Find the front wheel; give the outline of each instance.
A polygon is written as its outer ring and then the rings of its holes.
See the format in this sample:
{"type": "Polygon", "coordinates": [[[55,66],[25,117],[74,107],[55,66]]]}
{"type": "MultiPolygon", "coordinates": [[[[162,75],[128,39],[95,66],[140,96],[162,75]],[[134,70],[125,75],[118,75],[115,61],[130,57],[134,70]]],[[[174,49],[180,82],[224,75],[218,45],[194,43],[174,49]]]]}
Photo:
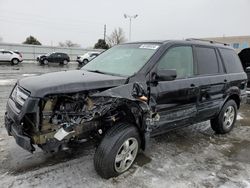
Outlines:
{"type": "Polygon", "coordinates": [[[43,59],[43,64],[46,65],[48,65],[49,62],[46,58],[44,61],[43,59]]]}
{"type": "Polygon", "coordinates": [[[219,134],[224,134],[229,132],[233,129],[237,116],[237,105],[235,101],[234,100],[230,100],[226,102],[222,108],[221,111],[217,117],[211,120],[211,126],[214,131],[219,134]]]}
{"type": "Polygon", "coordinates": [[[128,123],[120,123],[113,126],[106,134],[97,149],[94,158],[94,165],[97,172],[100,176],[107,179],[113,177],[117,176],[123,173],[129,169],[132,165],[139,151],[141,142],[140,137],[138,131],[136,127],[128,123]]]}
{"type": "Polygon", "coordinates": [[[82,63],[82,65],[86,65],[89,61],[86,59],[84,59],[82,63]]]}

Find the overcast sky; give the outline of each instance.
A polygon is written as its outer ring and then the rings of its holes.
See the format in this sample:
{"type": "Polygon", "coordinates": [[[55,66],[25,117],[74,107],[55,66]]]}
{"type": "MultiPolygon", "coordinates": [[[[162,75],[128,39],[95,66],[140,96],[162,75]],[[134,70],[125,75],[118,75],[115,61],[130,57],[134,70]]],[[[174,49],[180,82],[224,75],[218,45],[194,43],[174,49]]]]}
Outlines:
{"type": "Polygon", "coordinates": [[[139,15],[132,23],[132,41],[144,40],[165,39],[180,39],[192,37],[208,37],[246,35],[250,35],[250,26],[249,22],[250,14],[250,0],[88,0],[90,1],[82,0],[0,0],[0,36],[4,42],[22,43],[28,35],[34,35],[42,44],[49,45],[57,45],[61,41],[70,40],[81,45],[83,47],[89,47],[94,45],[98,38],[103,38],[103,30],[104,24],[107,24],[107,34],[110,34],[114,28],[120,27],[124,29],[127,38],[129,38],[129,21],[123,17],[124,12],[131,15],[137,14],[139,15]]]}

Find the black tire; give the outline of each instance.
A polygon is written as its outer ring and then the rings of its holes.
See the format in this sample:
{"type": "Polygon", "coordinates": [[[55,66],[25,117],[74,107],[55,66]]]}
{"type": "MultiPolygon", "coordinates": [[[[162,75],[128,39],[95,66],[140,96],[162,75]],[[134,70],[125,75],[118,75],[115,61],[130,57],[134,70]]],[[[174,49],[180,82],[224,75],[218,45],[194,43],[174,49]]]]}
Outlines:
{"type": "Polygon", "coordinates": [[[89,61],[86,59],[83,60],[81,65],[86,65],[89,61]]]}
{"type": "MultiPolygon", "coordinates": [[[[123,173],[129,169],[132,165],[137,155],[140,148],[141,142],[140,137],[138,131],[136,127],[128,123],[117,123],[119,124],[113,126],[106,134],[97,149],[94,158],[94,165],[95,169],[99,175],[103,178],[107,179],[113,177],[115,177],[123,173]],[[115,166],[118,162],[115,162],[116,157],[119,153],[118,152],[122,150],[126,141],[130,141],[131,139],[136,140],[137,140],[138,146],[137,150],[134,150],[133,156],[136,156],[128,163],[130,164],[125,171],[119,172],[117,171],[115,166]]],[[[125,155],[127,156],[129,151],[125,154],[123,154],[125,159],[125,155]]],[[[131,150],[130,153],[132,153],[131,150]]],[[[126,161],[125,164],[127,164],[126,161]]]]}
{"type": "Polygon", "coordinates": [[[49,63],[50,62],[46,59],[45,58],[42,62],[43,65],[48,65],[49,63]]]}
{"type": "Polygon", "coordinates": [[[66,59],[64,59],[63,62],[59,63],[62,65],[66,65],[70,62],[66,59]]]}
{"type": "Polygon", "coordinates": [[[238,110],[236,102],[233,100],[228,100],[223,106],[219,114],[216,118],[212,119],[211,120],[211,126],[214,131],[218,134],[224,134],[230,132],[233,128],[234,127],[237,116],[237,110],[238,110]],[[233,120],[227,125],[225,125],[226,119],[227,118],[226,113],[230,111],[228,110],[232,107],[234,111],[231,113],[235,115],[231,118],[233,120]]]}
{"type": "Polygon", "coordinates": [[[11,64],[14,65],[18,65],[20,61],[18,60],[20,59],[14,58],[11,60],[11,64]]]}

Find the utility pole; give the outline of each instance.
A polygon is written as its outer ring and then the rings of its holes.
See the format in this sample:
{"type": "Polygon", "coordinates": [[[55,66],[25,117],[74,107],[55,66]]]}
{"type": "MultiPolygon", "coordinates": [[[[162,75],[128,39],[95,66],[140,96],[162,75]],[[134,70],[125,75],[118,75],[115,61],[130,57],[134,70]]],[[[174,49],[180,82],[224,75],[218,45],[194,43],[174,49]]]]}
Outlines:
{"type": "Polygon", "coordinates": [[[129,20],[129,41],[131,41],[131,31],[132,29],[131,30],[132,25],[132,21],[133,17],[134,19],[138,17],[138,15],[137,14],[132,16],[125,14],[124,15],[125,20],[127,17],[129,20]]]}
{"type": "Polygon", "coordinates": [[[106,39],[106,23],[104,26],[104,42],[106,39]]]}

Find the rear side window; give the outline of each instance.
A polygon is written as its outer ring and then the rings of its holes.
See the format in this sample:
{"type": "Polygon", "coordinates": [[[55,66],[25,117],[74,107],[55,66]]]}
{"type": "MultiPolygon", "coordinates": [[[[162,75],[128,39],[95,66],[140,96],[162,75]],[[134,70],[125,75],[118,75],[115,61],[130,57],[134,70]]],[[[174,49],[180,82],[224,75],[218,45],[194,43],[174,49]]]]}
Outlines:
{"type": "Polygon", "coordinates": [[[215,74],[219,73],[218,61],[217,58],[215,50],[216,49],[204,47],[196,47],[196,51],[198,64],[198,74],[204,75],[207,74],[215,74]]]}
{"type": "Polygon", "coordinates": [[[223,59],[223,61],[225,65],[226,69],[228,73],[234,73],[243,72],[243,70],[242,65],[238,56],[235,52],[234,50],[228,49],[219,49],[220,52],[223,59]]]}
{"type": "Polygon", "coordinates": [[[12,53],[8,51],[5,51],[2,53],[10,55],[11,53],[12,55],[12,53]]]}

